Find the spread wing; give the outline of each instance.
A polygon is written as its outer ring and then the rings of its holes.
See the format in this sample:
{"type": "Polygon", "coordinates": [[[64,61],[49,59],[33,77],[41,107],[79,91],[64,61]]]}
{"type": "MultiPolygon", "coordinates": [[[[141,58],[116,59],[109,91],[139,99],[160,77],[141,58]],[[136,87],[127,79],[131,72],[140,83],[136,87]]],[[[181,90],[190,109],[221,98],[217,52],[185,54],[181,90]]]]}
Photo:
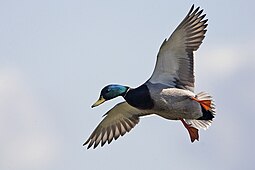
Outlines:
{"type": "Polygon", "coordinates": [[[194,4],[187,15],[175,30],[170,37],[163,42],[158,53],[156,65],[153,73],[151,77],[148,81],[152,83],[159,83],[164,84],[171,87],[175,87],[183,89],[187,89],[194,92],[194,85],[193,62],[193,51],[197,50],[205,37],[206,30],[207,24],[206,25],[207,19],[203,19],[206,15],[205,13],[202,16],[203,10],[199,10],[199,7],[194,10],[194,4]]]}
{"type": "Polygon", "coordinates": [[[123,102],[116,105],[110,110],[105,114],[106,116],[100,123],[93,132],[88,139],[83,145],[89,144],[88,145],[87,149],[88,149],[94,144],[93,148],[96,148],[101,141],[101,146],[103,146],[107,140],[109,145],[113,139],[114,137],[115,141],[121,134],[122,137],[125,133],[130,131],[139,121],[139,112],[142,112],[141,111],[131,106],[126,102],[123,102]]]}

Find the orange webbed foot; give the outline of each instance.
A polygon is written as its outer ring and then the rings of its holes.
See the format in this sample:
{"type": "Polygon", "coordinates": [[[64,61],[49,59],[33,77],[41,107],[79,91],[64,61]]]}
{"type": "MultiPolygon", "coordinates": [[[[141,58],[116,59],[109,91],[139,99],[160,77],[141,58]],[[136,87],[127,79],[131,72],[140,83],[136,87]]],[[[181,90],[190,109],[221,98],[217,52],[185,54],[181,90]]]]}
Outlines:
{"type": "Polygon", "coordinates": [[[201,104],[202,107],[207,111],[212,109],[211,106],[212,101],[210,100],[198,100],[197,98],[193,97],[192,99],[196,101],[201,104]]]}
{"type": "Polygon", "coordinates": [[[186,129],[188,130],[192,144],[195,140],[198,140],[199,142],[199,138],[198,129],[195,128],[186,123],[183,119],[180,119],[186,129]]]}

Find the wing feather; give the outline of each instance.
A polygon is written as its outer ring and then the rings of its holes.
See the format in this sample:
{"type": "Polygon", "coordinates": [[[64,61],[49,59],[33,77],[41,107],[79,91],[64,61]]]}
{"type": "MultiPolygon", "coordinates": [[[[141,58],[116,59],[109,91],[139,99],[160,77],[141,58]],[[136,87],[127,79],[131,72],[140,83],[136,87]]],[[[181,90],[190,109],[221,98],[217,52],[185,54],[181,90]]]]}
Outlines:
{"type": "Polygon", "coordinates": [[[206,30],[207,24],[208,19],[204,19],[207,14],[202,14],[204,10],[201,10],[198,6],[195,10],[193,5],[187,15],[179,25],[168,39],[165,39],[160,48],[159,52],[157,56],[157,60],[155,68],[153,73],[151,77],[148,81],[152,83],[159,83],[164,84],[170,87],[174,87],[194,91],[194,74],[193,67],[194,61],[193,56],[193,52],[197,50],[205,37],[206,30]]]}
{"type": "Polygon", "coordinates": [[[103,146],[107,140],[109,145],[113,139],[114,138],[115,140],[119,138],[119,136],[122,136],[131,130],[139,121],[139,114],[141,111],[131,106],[126,102],[123,102],[116,105],[110,110],[107,112],[105,117],[95,129],[87,140],[83,145],[87,145],[88,143],[88,149],[93,146],[93,148],[96,148],[101,141],[101,146],[103,146]]]}

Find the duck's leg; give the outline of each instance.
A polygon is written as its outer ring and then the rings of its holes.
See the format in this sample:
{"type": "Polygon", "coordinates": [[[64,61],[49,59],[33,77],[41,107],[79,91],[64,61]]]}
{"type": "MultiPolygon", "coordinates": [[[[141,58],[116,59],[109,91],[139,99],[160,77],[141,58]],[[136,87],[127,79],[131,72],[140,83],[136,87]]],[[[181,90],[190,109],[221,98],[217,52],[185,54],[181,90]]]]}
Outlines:
{"type": "Polygon", "coordinates": [[[199,140],[199,138],[198,129],[195,128],[186,123],[181,117],[180,119],[184,126],[188,131],[190,136],[191,142],[194,142],[195,140],[199,140]]]}

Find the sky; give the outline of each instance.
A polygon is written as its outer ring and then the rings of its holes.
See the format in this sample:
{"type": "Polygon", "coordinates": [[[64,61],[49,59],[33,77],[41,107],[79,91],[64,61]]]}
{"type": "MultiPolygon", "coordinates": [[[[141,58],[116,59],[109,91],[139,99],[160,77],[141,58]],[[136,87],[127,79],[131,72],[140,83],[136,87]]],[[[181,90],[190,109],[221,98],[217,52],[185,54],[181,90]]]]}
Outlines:
{"type": "Polygon", "coordinates": [[[124,170],[133,169],[168,169],[183,170],[190,169],[203,170],[228,169],[235,170],[244,169],[249,170],[254,169],[255,153],[254,113],[255,59],[253,50],[255,42],[254,6],[255,2],[251,0],[219,1],[186,0],[172,1],[161,0],[157,1],[136,1],[132,0],[123,2],[118,1],[50,0],[7,0],[0,3],[0,142],[0,170],[23,170],[34,169],[38,170],[101,169],[120,169],[124,170]],[[146,81],[152,73],[156,59],[157,52],[163,40],[169,36],[188,12],[193,3],[198,6],[202,7],[207,15],[209,27],[203,43],[195,54],[195,64],[196,92],[207,91],[214,97],[216,103],[217,115],[211,127],[207,131],[200,130],[200,141],[191,143],[187,131],[180,122],[167,120],[154,116],[141,118],[140,123],[129,133],[108,145],[88,150],[82,145],[108,110],[123,99],[119,98],[105,103],[99,107],[91,109],[91,105],[97,100],[101,89],[108,84],[115,83],[137,87],[146,81]]]}

